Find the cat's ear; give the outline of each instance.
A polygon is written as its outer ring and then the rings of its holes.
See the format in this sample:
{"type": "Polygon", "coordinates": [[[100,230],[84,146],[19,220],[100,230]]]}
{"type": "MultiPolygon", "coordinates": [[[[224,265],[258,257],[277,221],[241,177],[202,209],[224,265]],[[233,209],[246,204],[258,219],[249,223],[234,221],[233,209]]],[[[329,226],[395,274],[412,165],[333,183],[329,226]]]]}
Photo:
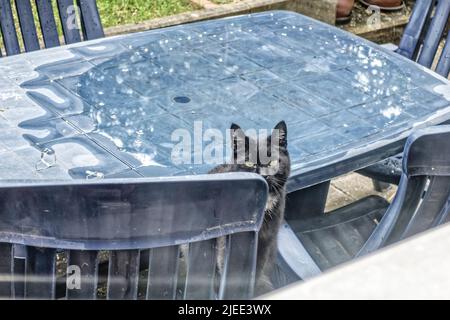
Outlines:
{"type": "Polygon", "coordinates": [[[238,124],[232,123],[230,130],[231,136],[232,141],[235,143],[238,141],[245,141],[245,139],[246,137],[244,132],[238,124]]]}
{"type": "Polygon", "coordinates": [[[241,127],[234,123],[231,126],[230,131],[235,159],[239,152],[245,151],[245,147],[246,137],[244,132],[241,128],[241,127]]]}
{"type": "Polygon", "coordinates": [[[232,123],[230,128],[232,131],[235,130],[240,130],[238,129],[242,130],[239,125],[238,125],[234,123],[232,123]]]}
{"type": "Polygon", "coordinates": [[[272,138],[274,136],[275,132],[277,132],[279,141],[279,146],[285,148],[287,147],[287,126],[285,122],[286,121],[280,121],[274,128],[274,130],[272,134],[272,138]]]}
{"type": "Polygon", "coordinates": [[[233,122],[230,128],[231,132],[231,137],[233,138],[237,138],[242,136],[245,137],[245,135],[243,131],[240,126],[234,123],[233,122]]]}

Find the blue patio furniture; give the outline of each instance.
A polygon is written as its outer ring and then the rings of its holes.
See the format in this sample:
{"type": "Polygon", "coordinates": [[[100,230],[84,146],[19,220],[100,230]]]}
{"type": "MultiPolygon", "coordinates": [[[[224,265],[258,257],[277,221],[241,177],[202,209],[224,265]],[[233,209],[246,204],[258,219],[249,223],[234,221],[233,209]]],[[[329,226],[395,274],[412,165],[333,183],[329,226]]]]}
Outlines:
{"type": "MultiPolygon", "coordinates": [[[[449,20],[450,8],[450,1],[417,0],[412,12],[409,23],[406,27],[399,45],[395,52],[417,62],[427,68],[432,68],[433,61],[438,58],[437,64],[433,69],[435,72],[446,78],[449,76],[450,66],[450,36],[447,37],[443,51],[438,53],[439,44],[443,37],[449,20]]],[[[402,154],[400,154],[358,171],[360,173],[373,179],[375,188],[379,191],[386,186],[382,183],[397,184],[400,182],[401,172],[402,154]]]]}
{"type": "Polygon", "coordinates": [[[0,65],[0,93],[7,98],[12,90],[19,99],[7,99],[2,102],[5,111],[0,119],[8,156],[1,162],[5,164],[20,162],[22,170],[0,170],[0,177],[78,179],[125,177],[192,175],[209,172],[215,163],[174,163],[171,157],[172,147],[171,134],[179,128],[193,136],[195,121],[201,121],[204,130],[219,129],[225,136],[233,121],[245,129],[272,129],[278,121],[285,120],[289,129],[289,149],[292,160],[292,173],[288,185],[289,192],[313,190],[301,205],[319,199],[323,207],[327,189],[318,196],[314,189],[335,177],[362,168],[400,152],[408,135],[416,128],[433,125],[450,119],[450,101],[445,93],[449,86],[447,81],[425,71],[416,64],[365,40],[333,27],[295,13],[275,11],[196,23],[90,41],[52,49],[48,52],[36,51],[3,59],[0,65]],[[87,163],[73,160],[69,154],[75,145],[87,163]],[[48,166],[33,172],[41,157],[48,166]],[[320,44],[318,53],[310,50],[309,43],[320,44]],[[388,101],[399,108],[389,108],[388,101]]]}
{"type": "MultiPolygon", "coordinates": [[[[31,0],[16,0],[13,4],[11,0],[0,0],[0,27],[4,45],[7,55],[13,55],[21,53],[21,47],[14,19],[13,8],[15,6],[20,28],[24,48],[26,52],[34,51],[40,49],[38,34],[33,15],[31,0]]],[[[100,38],[104,36],[102,25],[95,0],[78,0],[75,2],[72,0],[57,0],[58,15],[62,29],[65,44],[80,42],[83,35],[83,40],[88,40],[100,38]],[[81,24],[81,35],[77,20],[77,13],[81,24]]],[[[59,35],[51,0],[35,0],[40,27],[40,31],[43,37],[45,48],[55,47],[61,45],[59,35]]]]}
{"type": "Polygon", "coordinates": [[[380,248],[391,244],[446,222],[450,221],[450,125],[442,125],[416,131],[408,139],[405,146],[401,179],[397,193],[391,204],[379,196],[370,196],[320,217],[300,220],[290,220],[283,227],[282,234],[291,228],[304,247],[303,256],[297,259],[305,265],[296,266],[294,262],[280,264],[291,281],[313,275],[355,258],[368,254],[380,248]]]}
{"type": "Polygon", "coordinates": [[[450,269],[450,258],[447,253],[450,239],[450,223],[405,240],[361,259],[342,265],[312,281],[302,281],[282,289],[270,293],[259,298],[265,300],[374,300],[397,300],[401,299],[412,300],[450,299],[448,270],[450,269]]]}
{"type": "Polygon", "coordinates": [[[102,285],[107,299],[243,299],[252,297],[255,274],[257,235],[262,222],[267,195],[267,185],[263,179],[255,174],[224,174],[201,176],[190,179],[179,178],[159,179],[137,179],[84,182],[31,182],[1,183],[0,190],[0,298],[94,299],[101,296],[102,285]],[[226,238],[223,256],[223,267],[220,280],[215,284],[217,261],[216,239],[222,236],[226,238]],[[70,280],[71,270],[80,270],[81,279],[70,280]],[[103,259],[106,263],[106,274],[100,274],[99,269],[103,259]],[[15,244],[19,244],[20,253],[15,252],[15,244]]]}
{"type": "MultiPolygon", "coordinates": [[[[172,152],[176,143],[171,134],[181,132],[196,141],[196,123],[200,120],[204,130],[217,129],[227,138],[226,131],[234,121],[245,129],[271,129],[280,119],[287,122],[292,169],[288,184],[287,221],[296,221],[320,214],[325,202],[329,180],[340,175],[360,169],[401,152],[406,139],[414,130],[450,120],[450,85],[447,80],[423,69],[415,63],[365,40],[333,27],[295,13],[274,11],[196,23],[96,40],[8,57],[0,62],[0,91],[3,111],[0,120],[1,147],[0,176],[1,180],[28,179],[38,182],[57,180],[161,177],[182,176],[187,180],[208,172],[216,163],[175,162],[172,152]]],[[[295,248],[298,256],[304,248],[293,230],[290,234],[298,242],[280,241],[280,251],[295,248]]],[[[309,274],[321,272],[317,265],[306,269],[309,274]]],[[[190,161],[200,154],[188,148],[190,161]]],[[[305,264],[310,267],[308,255],[305,264]]]]}

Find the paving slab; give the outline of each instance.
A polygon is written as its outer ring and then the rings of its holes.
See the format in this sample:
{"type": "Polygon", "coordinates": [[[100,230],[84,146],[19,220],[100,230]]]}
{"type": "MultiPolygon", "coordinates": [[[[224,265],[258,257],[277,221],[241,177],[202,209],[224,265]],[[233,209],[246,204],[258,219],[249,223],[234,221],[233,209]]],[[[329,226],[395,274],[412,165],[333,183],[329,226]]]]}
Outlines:
{"type": "Polygon", "coordinates": [[[391,185],[389,189],[382,192],[375,191],[371,179],[356,173],[350,173],[332,180],[326,206],[326,211],[328,212],[356,201],[370,195],[377,195],[382,197],[391,202],[397,190],[397,186],[391,185]]]}

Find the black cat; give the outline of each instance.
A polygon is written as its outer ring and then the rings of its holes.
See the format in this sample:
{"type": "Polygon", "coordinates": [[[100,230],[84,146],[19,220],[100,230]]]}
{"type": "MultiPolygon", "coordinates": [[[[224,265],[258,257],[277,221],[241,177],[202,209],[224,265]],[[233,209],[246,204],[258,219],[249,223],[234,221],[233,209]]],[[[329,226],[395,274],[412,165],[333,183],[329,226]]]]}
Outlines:
{"type": "MultiPolygon", "coordinates": [[[[253,172],[261,175],[266,181],[269,187],[269,194],[265,208],[264,221],[259,234],[257,264],[256,285],[255,294],[259,295],[274,289],[270,280],[270,275],[275,262],[277,247],[277,235],[284,215],[286,190],[285,185],[290,173],[290,159],[287,147],[287,128],[285,122],[281,121],[276,125],[272,134],[264,138],[253,138],[246,136],[243,130],[237,124],[232,124],[231,129],[231,136],[233,143],[233,158],[231,163],[220,165],[210,171],[211,174],[229,172],[253,172]],[[265,150],[270,161],[265,161],[259,156],[260,146],[267,146],[267,151],[265,150]],[[257,146],[257,153],[252,155],[250,146],[257,146]],[[275,143],[272,149],[272,140],[278,138],[278,147],[275,143]]],[[[224,239],[219,239],[218,244],[218,265],[221,266],[223,262],[223,254],[224,239]]]]}

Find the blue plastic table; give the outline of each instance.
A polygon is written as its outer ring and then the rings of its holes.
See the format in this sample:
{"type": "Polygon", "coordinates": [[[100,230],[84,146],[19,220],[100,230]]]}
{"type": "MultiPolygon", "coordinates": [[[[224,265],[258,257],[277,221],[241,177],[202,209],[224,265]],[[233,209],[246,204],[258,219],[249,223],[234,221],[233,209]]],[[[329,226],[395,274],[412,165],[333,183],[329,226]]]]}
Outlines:
{"type": "Polygon", "coordinates": [[[92,41],[0,59],[0,179],[91,179],[121,177],[188,175],[206,173],[214,164],[174,164],[170,155],[175,142],[170,137],[177,128],[193,133],[195,121],[202,121],[203,133],[210,127],[225,131],[233,121],[245,129],[272,128],[279,120],[286,120],[288,127],[289,149],[292,159],[292,176],[288,189],[294,190],[319,183],[346,172],[358,169],[401,151],[405,138],[416,128],[444,122],[450,118],[450,87],[447,80],[416,64],[369,42],[338,29],[295,13],[275,11],[191,24],[92,41]]]}

